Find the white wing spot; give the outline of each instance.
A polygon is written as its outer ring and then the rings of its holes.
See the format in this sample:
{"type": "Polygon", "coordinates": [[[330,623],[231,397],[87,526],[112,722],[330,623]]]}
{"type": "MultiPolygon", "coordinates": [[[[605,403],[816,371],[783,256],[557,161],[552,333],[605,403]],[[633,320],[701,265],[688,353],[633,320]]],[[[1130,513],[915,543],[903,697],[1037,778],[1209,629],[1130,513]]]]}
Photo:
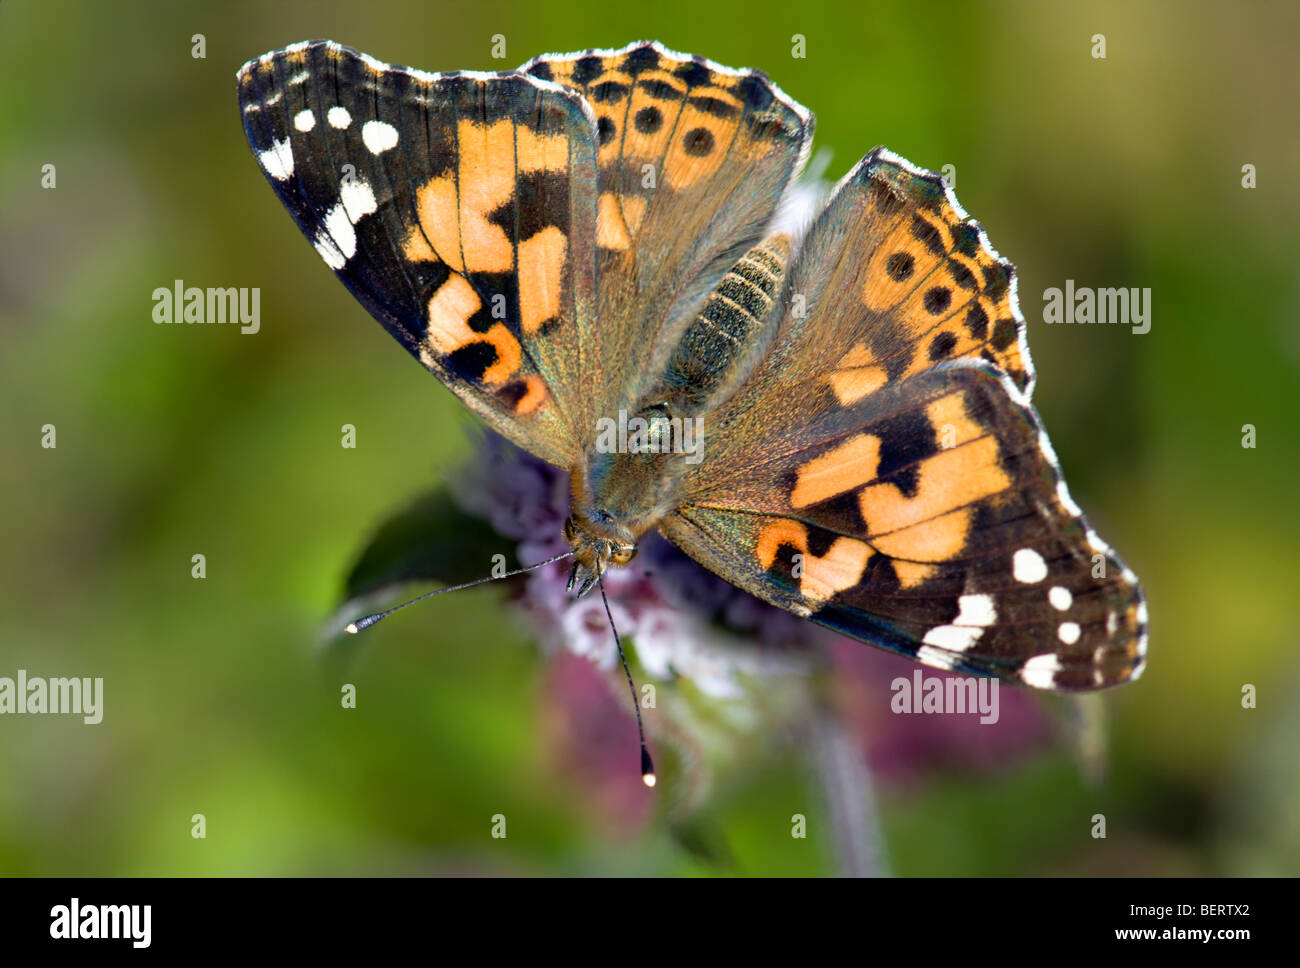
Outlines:
{"type": "Polygon", "coordinates": [[[953,625],[989,627],[996,622],[996,610],[993,596],[988,594],[970,594],[959,597],[959,614],[953,621],[953,625]]]}
{"type": "Polygon", "coordinates": [[[1033,549],[1024,548],[1015,552],[1013,559],[1013,573],[1016,580],[1022,583],[1031,584],[1042,581],[1047,575],[1047,566],[1041,555],[1033,549]]]}
{"type": "Polygon", "coordinates": [[[926,665],[947,670],[954,668],[955,658],[944,652],[923,644],[919,649],[916,656],[917,660],[926,665]]]}
{"type": "Polygon", "coordinates": [[[1073,645],[1079,640],[1081,633],[1081,628],[1077,623],[1071,622],[1063,622],[1058,628],[1058,637],[1065,645],[1073,645]]]}
{"type": "Polygon", "coordinates": [[[963,652],[971,648],[980,637],[984,629],[994,624],[996,620],[996,610],[993,598],[990,594],[969,594],[960,596],[958,600],[959,612],[950,625],[932,627],[923,638],[924,643],[952,651],[963,652]]]}
{"type": "Polygon", "coordinates": [[[1023,682],[1034,688],[1049,689],[1054,685],[1055,675],[1061,668],[1059,660],[1055,654],[1050,653],[1036,656],[1028,660],[1020,671],[1020,676],[1023,682]]]}
{"type": "Polygon", "coordinates": [[[311,131],[315,125],[315,119],[314,115],[310,109],[304,109],[295,115],[293,122],[294,126],[298,131],[305,132],[311,131]]]}
{"type": "Polygon", "coordinates": [[[1053,586],[1049,591],[1048,596],[1049,600],[1053,607],[1060,611],[1064,611],[1070,608],[1073,600],[1071,592],[1067,589],[1061,586],[1053,586]]]}
{"type": "Polygon", "coordinates": [[[294,166],[294,161],[290,143],[287,139],[283,141],[273,141],[271,148],[258,154],[259,162],[266,172],[278,181],[285,181],[293,174],[294,166]]]}
{"type": "Polygon", "coordinates": [[[398,133],[395,127],[386,122],[378,120],[368,120],[362,127],[362,140],[371,153],[377,155],[394,147],[398,141],[398,133]]]}
{"type": "Polygon", "coordinates": [[[357,179],[352,179],[341,184],[341,202],[347,215],[348,220],[354,225],[364,216],[377,211],[377,203],[371,187],[364,181],[357,179]]]}
{"type": "Polygon", "coordinates": [[[341,270],[346,264],[346,259],[330,237],[322,230],[317,233],[313,243],[316,250],[329,267],[335,270],[341,270]]]}
{"type": "Polygon", "coordinates": [[[927,644],[951,651],[958,652],[963,652],[972,647],[982,634],[982,628],[965,626],[948,625],[934,627],[927,631],[922,641],[927,644]]]}
{"type": "Polygon", "coordinates": [[[324,219],[324,228],[346,260],[352,258],[356,251],[356,234],[343,203],[338,203],[326,215],[324,219]]]}
{"type": "Polygon", "coordinates": [[[327,119],[330,125],[337,129],[345,129],[351,124],[351,116],[347,109],[337,105],[330,108],[327,113],[327,119]]]}

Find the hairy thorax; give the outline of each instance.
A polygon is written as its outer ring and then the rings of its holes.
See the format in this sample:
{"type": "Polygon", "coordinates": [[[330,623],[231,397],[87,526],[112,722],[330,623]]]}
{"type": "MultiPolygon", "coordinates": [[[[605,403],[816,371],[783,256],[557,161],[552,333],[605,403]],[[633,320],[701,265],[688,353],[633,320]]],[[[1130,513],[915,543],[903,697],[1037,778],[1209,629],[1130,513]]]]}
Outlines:
{"type": "Polygon", "coordinates": [[[680,418],[670,403],[659,400],[650,405],[637,408],[630,416],[624,413],[599,432],[585,459],[571,470],[571,510],[564,527],[565,538],[575,551],[570,585],[584,595],[609,565],[625,565],[635,556],[638,540],[676,505],[681,482],[703,440],[694,418],[680,418]]]}

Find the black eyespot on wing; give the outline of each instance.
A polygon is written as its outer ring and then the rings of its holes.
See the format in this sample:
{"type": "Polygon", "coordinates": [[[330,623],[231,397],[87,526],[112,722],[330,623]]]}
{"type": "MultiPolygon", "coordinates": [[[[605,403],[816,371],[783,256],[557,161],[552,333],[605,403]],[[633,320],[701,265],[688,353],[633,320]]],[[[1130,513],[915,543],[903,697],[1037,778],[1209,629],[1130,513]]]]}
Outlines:
{"type": "Polygon", "coordinates": [[[653,106],[648,106],[639,110],[636,115],[634,121],[638,131],[645,134],[651,134],[657,131],[662,125],[663,117],[659,109],[653,106]]]}
{"type": "Polygon", "coordinates": [[[937,286],[929,289],[925,294],[923,299],[924,307],[931,315],[938,315],[946,311],[951,303],[951,290],[946,287],[937,286]]]}
{"type": "Polygon", "coordinates": [[[697,157],[707,156],[714,149],[714,138],[713,133],[704,128],[695,128],[687,133],[684,139],[684,147],[687,154],[697,157]]]}
{"type": "Polygon", "coordinates": [[[578,59],[574,64],[572,76],[573,81],[584,87],[605,71],[602,60],[599,56],[589,55],[578,59]]]}
{"type": "Polygon", "coordinates": [[[886,262],[886,272],[894,281],[901,282],[910,278],[914,270],[914,258],[910,253],[898,252],[891,255],[886,262]]]}
{"type": "Polygon", "coordinates": [[[956,336],[947,330],[937,334],[931,341],[928,352],[931,361],[938,361],[948,356],[955,347],[957,340],[956,336]]]}

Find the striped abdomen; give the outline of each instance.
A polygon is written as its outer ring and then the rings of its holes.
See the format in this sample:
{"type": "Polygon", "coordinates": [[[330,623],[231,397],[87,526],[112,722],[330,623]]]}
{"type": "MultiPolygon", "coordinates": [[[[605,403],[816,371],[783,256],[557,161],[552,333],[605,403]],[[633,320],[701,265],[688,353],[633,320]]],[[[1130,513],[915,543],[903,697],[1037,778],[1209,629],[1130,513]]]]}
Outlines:
{"type": "Polygon", "coordinates": [[[782,278],[790,253],[789,237],[781,233],[759,243],[742,256],[722,278],[695,319],[688,325],[669,359],[661,383],[661,393],[677,413],[699,413],[707,403],[734,388],[753,367],[765,345],[762,330],[780,296],[782,278]]]}

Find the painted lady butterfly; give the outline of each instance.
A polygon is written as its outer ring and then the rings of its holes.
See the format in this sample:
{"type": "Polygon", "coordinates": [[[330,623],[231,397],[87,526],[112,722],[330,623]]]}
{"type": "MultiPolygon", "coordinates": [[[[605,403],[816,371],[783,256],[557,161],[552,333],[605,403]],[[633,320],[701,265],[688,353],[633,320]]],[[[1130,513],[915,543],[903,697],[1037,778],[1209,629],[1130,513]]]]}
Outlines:
{"type": "Polygon", "coordinates": [[[237,81],[247,137],[272,187],[326,263],[379,322],[472,410],[507,439],[572,474],[572,510],[566,529],[580,591],[635,553],[638,536],[655,527],[704,566],[759,598],[846,634],[943,669],[1015,680],[1039,689],[1089,690],[1135,679],[1144,665],[1148,614],[1136,577],[1093,532],[1070,497],[1030,397],[1034,380],[1012,271],[941,179],[878,147],[846,174],[804,236],[769,230],[779,202],[808,157],[814,118],[758,72],[733,70],[650,43],[536,58],[515,72],[430,74],[387,65],[331,42],[297,44],[245,64],[237,81]],[[695,419],[706,433],[698,461],[647,447],[597,447],[597,426],[621,413],[662,428],[695,419]]]}

